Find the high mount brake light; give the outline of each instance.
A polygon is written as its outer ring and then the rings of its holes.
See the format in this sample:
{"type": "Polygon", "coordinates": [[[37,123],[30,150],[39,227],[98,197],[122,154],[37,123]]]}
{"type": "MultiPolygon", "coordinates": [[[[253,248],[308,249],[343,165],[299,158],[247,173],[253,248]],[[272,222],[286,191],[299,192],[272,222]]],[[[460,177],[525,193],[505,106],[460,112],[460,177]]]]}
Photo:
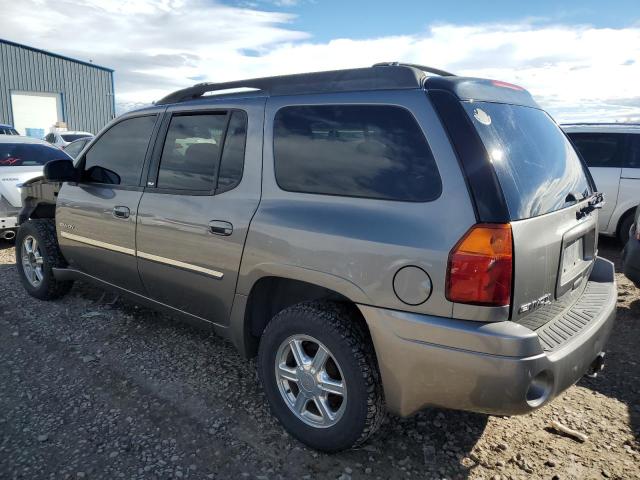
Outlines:
{"type": "Polygon", "coordinates": [[[479,224],[472,227],[453,248],[449,255],[446,288],[446,298],[452,302],[477,305],[494,306],[505,306],[510,304],[513,267],[513,256],[512,233],[510,224],[479,224]]]}
{"type": "Polygon", "coordinates": [[[524,91],[524,88],[521,87],[517,85],[506,82],[495,80],[491,82],[493,86],[504,88],[506,88],[519,91],[524,91]]]}

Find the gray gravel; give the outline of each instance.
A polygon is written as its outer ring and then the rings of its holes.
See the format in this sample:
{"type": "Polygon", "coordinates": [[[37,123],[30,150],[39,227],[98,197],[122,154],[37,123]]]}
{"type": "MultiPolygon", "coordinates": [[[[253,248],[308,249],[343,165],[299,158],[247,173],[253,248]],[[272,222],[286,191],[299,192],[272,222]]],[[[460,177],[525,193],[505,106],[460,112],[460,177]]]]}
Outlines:
{"type": "MultiPolygon", "coordinates": [[[[374,438],[362,448],[333,455],[318,454],[288,436],[270,414],[257,380],[254,362],[241,360],[229,342],[89,286],[77,284],[67,298],[46,304],[27,296],[19,283],[14,264],[14,248],[6,242],[0,245],[0,478],[54,479],[281,478],[474,478],[497,479],[524,478],[640,478],[640,370],[637,352],[640,341],[640,292],[621,275],[618,319],[609,348],[607,368],[601,378],[581,381],[553,403],[530,415],[507,418],[431,409],[408,419],[391,418],[374,438]],[[546,428],[554,419],[589,436],[584,444],[546,428]]],[[[601,249],[604,255],[617,260],[619,247],[604,238],[601,249]]]]}

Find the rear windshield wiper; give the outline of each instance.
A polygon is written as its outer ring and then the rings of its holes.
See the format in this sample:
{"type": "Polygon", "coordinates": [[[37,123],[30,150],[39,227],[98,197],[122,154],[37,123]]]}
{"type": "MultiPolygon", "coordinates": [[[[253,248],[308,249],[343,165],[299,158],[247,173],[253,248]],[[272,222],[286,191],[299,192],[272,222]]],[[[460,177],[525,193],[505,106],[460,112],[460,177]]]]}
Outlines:
{"type": "Polygon", "coordinates": [[[604,194],[600,192],[595,192],[589,199],[587,205],[583,207],[576,213],[576,217],[578,220],[584,217],[592,212],[597,209],[601,209],[605,205],[604,194]]]}

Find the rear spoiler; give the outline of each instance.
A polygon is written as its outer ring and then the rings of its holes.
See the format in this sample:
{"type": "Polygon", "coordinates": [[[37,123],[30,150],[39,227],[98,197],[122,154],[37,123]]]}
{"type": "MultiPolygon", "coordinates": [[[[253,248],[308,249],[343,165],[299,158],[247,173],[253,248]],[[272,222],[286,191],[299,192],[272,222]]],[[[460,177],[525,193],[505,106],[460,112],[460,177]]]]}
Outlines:
{"type": "Polygon", "coordinates": [[[428,77],[425,81],[424,85],[426,89],[430,91],[441,90],[449,92],[453,94],[460,100],[470,100],[512,104],[536,108],[541,108],[535,101],[529,92],[525,89],[519,86],[502,81],[468,77],[445,76],[441,77],[428,77]]]}

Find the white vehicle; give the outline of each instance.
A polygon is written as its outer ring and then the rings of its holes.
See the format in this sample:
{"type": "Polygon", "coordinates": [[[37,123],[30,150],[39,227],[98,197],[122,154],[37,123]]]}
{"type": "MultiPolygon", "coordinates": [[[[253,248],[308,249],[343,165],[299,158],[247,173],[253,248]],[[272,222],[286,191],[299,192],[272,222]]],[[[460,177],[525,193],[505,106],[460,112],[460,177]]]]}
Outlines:
{"type": "Polygon", "coordinates": [[[70,159],[68,155],[60,149],[40,140],[22,136],[10,135],[0,135],[0,239],[11,240],[15,237],[17,225],[17,218],[21,208],[21,191],[19,185],[43,174],[43,165],[49,161],[59,159],[70,159]]]}
{"type": "Polygon", "coordinates": [[[561,126],[571,139],[587,164],[599,191],[605,194],[605,204],[599,215],[599,232],[604,235],[616,236],[624,245],[628,238],[630,228],[633,223],[636,206],[640,203],[640,124],[566,124],[561,126]]]}
{"type": "Polygon", "coordinates": [[[79,131],[68,131],[56,131],[52,132],[45,136],[45,140],[50,143],[59,147],[63,147],[76,140],[83,138],[91,138],[95,135],[89,132],[79,131]]]}

